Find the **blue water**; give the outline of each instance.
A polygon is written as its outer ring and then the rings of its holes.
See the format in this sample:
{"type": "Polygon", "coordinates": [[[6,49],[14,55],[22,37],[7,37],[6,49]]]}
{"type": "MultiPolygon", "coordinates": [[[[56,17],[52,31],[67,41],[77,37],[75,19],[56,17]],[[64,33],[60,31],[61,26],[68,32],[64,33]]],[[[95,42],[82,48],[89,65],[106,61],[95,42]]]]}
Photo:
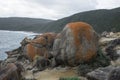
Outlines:
{"type": "Polygon", "coordinates": [[[5,60],[3,59],[7,58],[7,56],[5,52],[5,51],[9,51],[17,48],[20,46],[20,42],[26,37],[30,38],[35,37],[32,35],[36,35],[36,33],[28,32],[16,31],[12,31],[0,30],[0,60],[5,60]]]}

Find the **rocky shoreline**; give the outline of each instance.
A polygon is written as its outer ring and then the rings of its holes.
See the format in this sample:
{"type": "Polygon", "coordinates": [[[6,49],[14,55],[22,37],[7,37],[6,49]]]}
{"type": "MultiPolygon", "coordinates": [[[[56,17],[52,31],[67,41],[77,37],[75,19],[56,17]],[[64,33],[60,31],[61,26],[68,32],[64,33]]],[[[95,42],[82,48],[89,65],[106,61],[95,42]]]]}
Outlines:
{"type": "Polygon", "coordinates": [[[70,23],[66,25],[64,29],[59,33],[54,33],[50,32],[35,36],[34,39],[28,39],[27,37],[21,42],[21,46],[18,48],[12,51],[7,51],[8,58],[3,61],[0,61],[0,80],[60,80],[60,78],[65,77],[77,77],[81,80],[119,80],[120,78],[120,32],[112,33],[114,32],[104,32],[100,35],[97,34],[92,28],[89,24],[82,22],[73,22],[75,23],[70,23]]]}

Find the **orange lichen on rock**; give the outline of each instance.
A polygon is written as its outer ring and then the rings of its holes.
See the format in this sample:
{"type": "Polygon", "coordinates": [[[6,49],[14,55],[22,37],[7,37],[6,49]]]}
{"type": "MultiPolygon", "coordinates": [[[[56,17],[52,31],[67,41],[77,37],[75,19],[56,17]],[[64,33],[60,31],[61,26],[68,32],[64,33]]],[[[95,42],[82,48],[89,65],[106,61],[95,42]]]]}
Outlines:
{"type": "Polygon", "coordinates": [[[80,38],[81,40],[82,36],[86,36],[85,37],[88,41],[91,40],[92,37],[91,32],[92,28],[89,24],[82,22],[73,22],[75,23],[70,23],[66,25],[71,29],[74,36],[75,41],[74,39],[75,43],[76,47],[77,46],[81,44],[80,42],[80,38]]]}
{"type": "Polygon", "coordinates": [[[26,47],[27,56],[31,59],[32,59],[32,61],[35,56],[35,51],[34,46],[30,45],[32,44],[27,44],[26,47]]]}
{"type": "Polygon", "coordinates": [[[32,41],[28,43],[25,47],[25,51],[24,51],[31,60],[33,61],[36,55],[38,56],[42,56],[46,58],[50,57],[48,56],[49,52],[48,54],[49,51],[52,47],[54,40],[56,36],[56,34],[54,33],[44,33],[44,34],[37,36],[35,39],[31,40],[32,41]]]}
{"type": "Polygon", "coordinates": [[[31,41],[31,44],[37,44],[46,45],[47,43],[46,39],[44,37],[40,37],[38,38],[37,38],[31,41]]]}
{"type": "Polygon", "coordinates": [[[44,48],[40,48],[36,47],[31,44],[27,44],[26,47],[27,51],[26,49],[27,53],[27,56],[33,61],[35,56],[37,55],[42,56],[46,55],[45,54],[46,49],[44,48]]]}
{"type": "Polygon", "coordinates": [[[82,62],[88,61],[93,58],[96,54],[98,47],[98,36],[91,26],[89,24],[82,22],[75,22],[67,24],[63,30],[60,34],[60,37],[56,39],[54,45],[54,49],[52,50],[57,50],[52,53],[56,55],[56,61],[57,59],[58,57],[58,60],[60,60],[68,64],[69,65],[73,66],[78,64],[82,62]]]}
{"type": "MultiPolygon", "coordinates": [[[[83,61],[88,61],[96,55],[97,49],[97,41],[98,39],[94,37],[98,35],[93,34],[95,33],[95,32],[89,24],[81,22],[74,22],[76,23],[72,23],[68,24],[72,31],[74,36],[74,42],[76,46],[77,49],[76,54],[76,61],[80,61],[80,60],[83,61]]],[[[78,63],[80,62],[76,62],[78,63]]]]}
{"type": "Polygon", "coordinates": [[[47,38],[48,42],[49,43],[53,42],[56,36],[56,34],[54,33],[44,33],[43,36],[47,38]]]}
{"type": "Polygon", "coordinates": [[[78,50],[76,53],[76,60],[80,61],[78,60],[80,59],[85,61],[89,61],[92,57],[96,55],[97,48],[96,50],[97,45],[98,44],[96,44],[98,39],[96,39],[96,42],[93,42],[95,38],[93,38],[97,35],[94,35],[95,32],[89,24],[82,22],[76,22],[74,23],[69,23],[68,26],[71,30],[74,36],[74,42],[76,46],[76,47],[78,50]],[[88,47],[90,48],[87,48],[88,47]]]}
{"type": "Polygon", "coordinates": [[[44,33],[36,38],[42,37],[46,38],[48,42],[49,43],[53,42],[56,36],[56,33],[55,33],[47,32],[49,33],[44,33]]]}

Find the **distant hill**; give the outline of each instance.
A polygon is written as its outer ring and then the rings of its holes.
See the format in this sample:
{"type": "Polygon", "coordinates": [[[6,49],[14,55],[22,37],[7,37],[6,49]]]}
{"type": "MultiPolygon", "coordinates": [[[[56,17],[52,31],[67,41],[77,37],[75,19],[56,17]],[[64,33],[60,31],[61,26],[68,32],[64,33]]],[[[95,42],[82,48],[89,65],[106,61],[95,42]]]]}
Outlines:
{"type": "Polygon", "coordinates": [[[67,23],[72,22],[81,21],[86,22],[92,25],[95,30],[99,33],[103,32],[104,31],[120,31],[120,8],[114,8],[116,9],[106,10],[108,9],[95,10],[83,12],[75,14],[71,16],[60,19],[55,21],[49,20],[40,19],[22,18],[0,18],[0,29],[15,30],[31,31],[36,32],[52,32],[50,31],[55,32],[60,32],[67,23]]]}
{"type": "MultiPolygon", "coordinates": [[[[31,25],[39,24],[38,28],[41,25],[48,23],[54,20],[47,20],[48,19],[24,18],[24,17],[8,17],[8,18],[0,18],[0,30],[29,31],[27,28],[31,28],[31,25]],[[28,27],[26,28],[26,27],[28,27]]],[[[33,31],[33,30],[30,30],[33,31]]],[[[34,32],[35,32],[35,31],[34,32]]]]}
{"type": "Polygon", "coordinates": [[[65,25],[70,22],[72,22],[81,21],[86,22],[92,25],[95,30],[100,33],[104,31],[120,31],[120,8],[115,8],[117,9],[105,10],[107,9],[97,10],[89,11],[75,14],[71,16],[61,19],[60,19],[56,21],[50,22],[50,23],[45,25],[46,29],[45,27],[44,30],[41,31],[54,31],[58,32],[62,30],[65,25]]]}

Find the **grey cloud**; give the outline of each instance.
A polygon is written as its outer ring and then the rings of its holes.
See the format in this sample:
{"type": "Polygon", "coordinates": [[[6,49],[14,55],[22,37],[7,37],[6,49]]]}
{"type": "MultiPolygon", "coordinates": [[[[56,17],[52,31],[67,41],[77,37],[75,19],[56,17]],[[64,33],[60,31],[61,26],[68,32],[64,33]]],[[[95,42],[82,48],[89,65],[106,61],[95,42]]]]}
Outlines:
{"type": "Polygon", "coordinates": [[[92,8],[95,9],[96,5],[97,5],[97,1],[95,0],[32,0],[30,1],[35,2],[41,5],[42,5],[47,8],[56,9],[56,7],[59,11],[59,9],[62,10],[63,9],[64,10],[66,8],[74,8],[72,9],[77,8],[84,10],[88,9],[86,10],[88,10],[92,8]]]}
{"type": "Polygon", "coordinates": [[[120,0],[97,0],[98,4],[96,7],[98,9],[109,9],[113,8],[120,7],[120,0]]]}
{"type": "Polygon", "coordinates": [[[66,17],[79,12],[91,10],[103,8],[109,8],[116,7],[116,5],[119,6],[120,0],[0,0],[0,17],[16,16],[21,17],[29,17],[40,18],[57,19],[61,18],[66,17]]]}
{"type": "Polygon", "coordinates": [[[46,0],[32,0],[30,1],[35,2],[41,5],[42,5],[48,9],[52,9],[53,10],[58,14],[59,14],[59,17],[57,15],[56,18],[59,18],[60,18],[64,16],[64,17],[67,16],[80,12],[84,11],[91,10],[95,9],[97,4],[96,0],[48,0],[50,1],[46,0]]]}

